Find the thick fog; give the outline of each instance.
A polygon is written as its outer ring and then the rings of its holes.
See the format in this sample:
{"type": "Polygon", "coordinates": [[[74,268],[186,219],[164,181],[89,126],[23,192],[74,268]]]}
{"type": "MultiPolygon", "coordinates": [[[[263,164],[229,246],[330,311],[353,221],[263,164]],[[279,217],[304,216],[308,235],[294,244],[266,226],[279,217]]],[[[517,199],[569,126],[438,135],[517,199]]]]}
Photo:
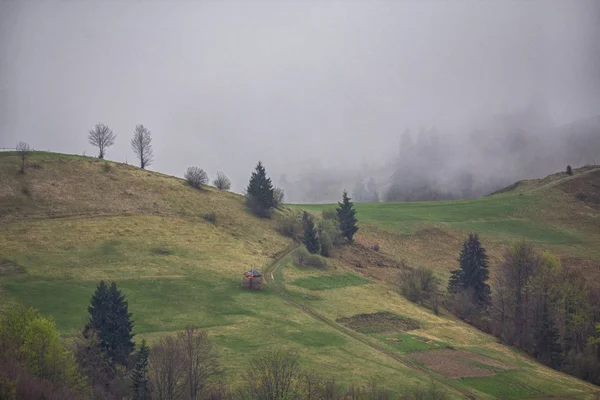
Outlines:
{"type": "Polygon", "coordinates": [[[180,176],[190,164],[205,168],[211,178],[220,170],[232,178],[234,191],[242,192],[256,161],[262,160],[275,183],[285,189],[289,201],[333,201],[344,187],[362,200],[396,200],[466,197],[483,194],[516,179],[545,175],[570,164],[600,163],[600,2],[594,0],[486,1],[163,1],[0,1],[0,147],[13,147],[22,139],[38,150],[93,155],[97,152],[87,141],[87,133],[98,121],[107,124],[117,135],[116,145],[108,149],[106,159],[136,163],[129,144],[135,124],[143,124],[152,131],[155,161],[149,169],[180,176]]]}

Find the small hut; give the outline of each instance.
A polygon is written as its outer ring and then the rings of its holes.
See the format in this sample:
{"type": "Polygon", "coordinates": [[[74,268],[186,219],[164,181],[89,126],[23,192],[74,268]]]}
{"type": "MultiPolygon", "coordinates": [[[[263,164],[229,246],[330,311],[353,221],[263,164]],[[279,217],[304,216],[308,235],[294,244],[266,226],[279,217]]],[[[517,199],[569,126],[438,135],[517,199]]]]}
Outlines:
{"type": "Polygon", "coordinates": [[[263,279],[261,273],[253,268],[252,269],[244,273],[244,277],[242,283],[242,287],[249,290],[262,290],[263,279]]]}

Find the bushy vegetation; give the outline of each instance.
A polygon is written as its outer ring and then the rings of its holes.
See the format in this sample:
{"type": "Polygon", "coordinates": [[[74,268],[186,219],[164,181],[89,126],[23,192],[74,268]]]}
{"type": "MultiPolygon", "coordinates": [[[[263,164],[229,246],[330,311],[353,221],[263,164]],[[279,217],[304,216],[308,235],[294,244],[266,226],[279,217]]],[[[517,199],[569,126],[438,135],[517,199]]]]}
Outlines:
{"type": "Polygon", "coordinates": [[[217,189],[226,191],[230,190],[231,186],[231,182],[227,176],[222,172],[219,171],[214,181],[213,180],[213,184],[217,189]]]}
{"type": "Polygon", "coordinates": [[[81,397],[88,392],[87,382],[80,374],[73,354],[62,340],[53,319],[44,317],[35,309],[16,305],[5,309],[0,316],[0,398],[56,398],[72,399],[81,397]]]}
{"type": "Polygon", "coordinates": [[[314,222],[312,217],[306,212],[304,212],[302,220],[303,228],[303,232],[302,241],[309,253],[314,254],[319,253],[321,248],[319,239],[317,229],[314,222]]]}
{"type": "Polygon", "coordinates": [[[399,274],[399,282],[400,292],[409,300],[413,302],[432,307],[437,313],[440,280],[434,276],[433,271],[422,267],[411,268],[405,267],[399,274]]]}
{"type": "Polygon", "coordinates": [[[194,188],[200,188],[203,186],[207,185],[209,180],[208,176],[204,170],[196,166],[191,166],[187,168],[184,176],[189,185],[194,188]]]}
{"type": "Polygon", "coordinates": [[[202,213],[202,217],[205,221],[209,222],[214,223],[217,221],[217,214],[213,211],[203,214],[202,213]]]}
{"type": "Polygon", "coordinates": [[[284,203],[284,199],[285,195],[283,189],[276,187],[273,190],[273,195],[274,207],[276,208],[280,208],[284,203]]]}
{"type": "Polygon", "coordinates": [[[295,252],[295,262],[299,265],[305,267],[312,267],[320,269],[327,269],[327,263],[326,259],[317,254],[311,254],[304,246],[295,252]]]}
{"type": "Polygon", "coordinates": [[[292,212],[281,217],[277,222],[277,230],[283,235],[294,239],[298,239],[301,237],[303,230],[301,216],[303,214],[292,212]]]}

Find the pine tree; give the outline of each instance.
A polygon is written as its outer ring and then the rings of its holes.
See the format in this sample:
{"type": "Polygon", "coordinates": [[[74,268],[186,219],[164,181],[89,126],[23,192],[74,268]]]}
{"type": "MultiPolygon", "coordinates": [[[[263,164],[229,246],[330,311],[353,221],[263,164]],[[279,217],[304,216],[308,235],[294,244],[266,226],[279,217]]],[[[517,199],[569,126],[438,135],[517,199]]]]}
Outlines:
{"type": "Polygon", "coordinates": [[[489,278],[488,259],[485,249],[481,244],[477,234],[470,234],[468,238],[464,243],[459,255],[459,269],[452,272],[448,287],[448,290],[453,293],[469,289],[473,289],[473,299],[477,305],[485,307],[490,304],[490,286],[486,283],[489,278]]]}
{"type": "Polygon", "coordinates": [[[343,236],[347,238],[351,243],[353,240],[353,235],[357,232],[358,228],[356,225],[357,220],[355,216],[356,212],[351,201],[351,198],[348,197],[347,191],[343,191],[343,200],[336,209],[339,221],[339,226],[343,236]]]}
{"type": "Polygon", "coordinates": [[[87,324],[86,329],[92,329],[96,331],[98,336],[100,349],[110,359],[112,363],[117,363],[125,365],[129,356],[133,351],[135,346],[131,339],[135,336],[132,334],[133,324],[131,320],[131,313],[128,312],[128,304],[123,295],[117,287],[116,283],[112,282],[109,288],[104,281],[101,281],[98,286],[91,300],[91,304],[88,310],[90,317],[89,323],[87,324]]]}
{"type": "Polygon", "coordinates": [[[267,177],[265,168],[260,160],[251,176],[248,187],[246,191],[247,201],[251,209],[258,215],[262,217],[268,217],[275,206],[274,189],[270,178],[267,177]]]}
{"type": "Polygon", "coordinates": [[[132,374],[133,400],[149,400],[151,397],[149,391],[148,368],[149,349],[144,339],[141,344],[137,357],[135,368],[132,374]]]}
{"type": "Polygon", "coordinates": [[[547,304],[544,304],[540,323],[536,328],[534,332],[535,356],[544,363],[556,369],[562,365],[563,357],[563,352],[560,340],[560,333],[550,316],[547,304]]]}
{"type": "Polygon", "coordinates": [[[304,212],[303,217],[303,223],[304,231],[302,240],[307,249],[310,253],[315,254],[320,251],[320,243],[316,228],[313,220],[307,212],[304,212]]]}
{"type": "Polygon", "coordinates": [[[573,175],[572,167],[569,165],[567,165],[566,169],[566,173],[569,175],[573,175]]]}
{"type": "Polygon", "coordinates": [[[447,289],[449,293],[455,294],[458,293],[463,290],[462,283],[462,270],[458,269],[456,270],[451,271],[451,276],[450,276],[447,289]]]}

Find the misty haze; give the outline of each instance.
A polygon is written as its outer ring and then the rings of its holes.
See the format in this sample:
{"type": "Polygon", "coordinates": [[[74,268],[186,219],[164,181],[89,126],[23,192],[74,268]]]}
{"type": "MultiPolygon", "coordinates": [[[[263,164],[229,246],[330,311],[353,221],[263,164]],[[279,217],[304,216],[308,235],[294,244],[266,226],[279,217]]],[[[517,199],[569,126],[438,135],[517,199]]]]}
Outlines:
{"type": "Polygon", "coordinates": [[[493,400],[600,400],[600,0],[0,0],[0,400],[439,400],[478,399],[493,400]]]}
{"type": "Polygon", "coordinates": [[[231,177],[235,192],[243,191],[250,169],[259,158],[271,170],[275,184],[284,188],[287,202],[333,202],[344,187],[366,202],[371,196],[359,193],[370,182],[381,200],[457,198],[485,194],[519,179],[544,176],[570,163],[576,166],[597,162],[600,138],[600,6],[596,1],[456,2],[417,1],[165,2],[28,2],[5,1],[1,4],[0,147],[12,148],[21,139],[36,149],[91,155],[96,151],[88,144],[86,134],[98,121],[107,125],[117,134],[116,143],[107,153],[107,159],[131,163],[134,157],[127,144],[136,124],[143,124],[152,132],[156,156],[151,169],[181,177],[187,165],[199,164],[213,177],[220,169],[231,177]]]}

